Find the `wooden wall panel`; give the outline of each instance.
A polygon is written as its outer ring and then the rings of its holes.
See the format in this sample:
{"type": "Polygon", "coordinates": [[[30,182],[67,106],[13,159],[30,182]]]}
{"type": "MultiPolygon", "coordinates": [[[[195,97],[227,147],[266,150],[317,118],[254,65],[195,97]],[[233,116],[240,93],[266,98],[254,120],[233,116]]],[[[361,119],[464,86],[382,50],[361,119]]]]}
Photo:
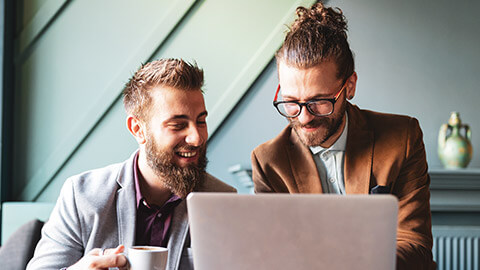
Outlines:
{"type": "Polygon", "coordinates": [[[205,89],[206,103],[209,115],[207,120],[210,134],[214,133],[231,110],[270,61],[283,40],[287,26],[294,18],[294,10],[300,5],[308,6],[316,1],[300,0],[294,1],[288,0],[266,1],[247,0],[241,1],[227,1],[217,0],[203,2],[187,19],[183,21],[179,28],[159,51],[155,57],[183,57],[189,59],[195,59],[205,70],[206,85],[205,89]]]}
{"type": "Polygon", "coordinates": [[[120,96],[123,85],[142,62],[162,57],[180,57],[190,61],[195,60],[205,71],[209,130],[212,135],[271,59],[282,42],[286,24],[293,19],[294,10],[299,5],[309,5],[315,1],[300,0],[238,1],[212,0],[196,1],[113,1],[78,1],[69,1],[56,13],[52,13],[53,18],[27,48],[19,59],[17,71],[18,94],[16,98],[16,114],[14,171],[16,197],[21,200],[53,201],[66,177],[84,170],[98,167],[126,158],[136,146],[126,131],[118,134],[119,125],[124,126],[124,114],[120,96]]]}
{"type": "Polygon", "coordinates": [[[16,167],[14,174],[16,188],[14,192],[19,194],[19,199],[33,200],[68,161],[119,96],[123,85],[133,71],[143,62],[147,61],[193,4],[194,0],[180,1],[123,1],[72,1],[31,46],[31,50],[18,65],[18,94],[16,98],[16,121],[14,162],[16,167]]]}
{"type": "Polygon", "coordinates": [[[126,116],[121,99],[118,100],[109,112],[93,130],[89,136],[75,152],[75,153],[56,175],[52,179],[48,185],[40,193],[36,199],[38,201],[48,202],[56,199],[59,191],[66,179],[71,176],[81,172],[107,166],[107,165],[120,162],[126,159],[136,150],[138,146],[135,140],[126,129],[124,120],[126,116]]]}
{"type": "Polygon", "coordinates": [[[20,7],[23,9],[21,21],[22,23],[22,28],[18,40],[18,50],[20,56],[30,47],[43,31],[46,31],[47,27],[62,10],[68,4],[69,0],[51,0],[35,1],[29,0],[31,1],[22,1],[24,4],[20,7]]]}

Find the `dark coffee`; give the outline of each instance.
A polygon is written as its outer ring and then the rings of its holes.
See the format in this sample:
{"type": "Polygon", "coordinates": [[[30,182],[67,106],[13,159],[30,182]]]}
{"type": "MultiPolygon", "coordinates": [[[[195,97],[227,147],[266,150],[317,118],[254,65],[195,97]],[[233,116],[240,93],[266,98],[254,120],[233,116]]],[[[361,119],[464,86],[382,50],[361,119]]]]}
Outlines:
{"type": "Polygon", "coordinates": [[[159,250],[158,248],[152,247],[135,247],[132,249],[139,250],[159,250]]]}

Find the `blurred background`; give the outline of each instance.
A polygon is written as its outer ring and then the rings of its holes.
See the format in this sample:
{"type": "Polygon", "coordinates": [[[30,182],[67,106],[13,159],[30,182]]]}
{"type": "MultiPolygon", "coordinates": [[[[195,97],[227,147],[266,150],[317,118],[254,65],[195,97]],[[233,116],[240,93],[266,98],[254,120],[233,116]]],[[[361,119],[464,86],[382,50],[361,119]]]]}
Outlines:
{"type": "MultiPolygon", "coordinates": [[[[286,121],[279,116],[271,104],[278,80],[273,55],[282,42],[287,26],[294,18],[294,10],[298,5],[309,6],[316,1],[268,0],[257,1],[203,0],[146,0],[138,1],[116,0],[32,0],[12,1],[4,0],[3,38],[2,169],[1,200],[54,202],[66,177],[124,160],[136,149],[137,145],[126,129],[121,93],[124,84],[142,63],[163,57],[177,57],[196,62],[205,70],[205,95],[209,112],[208,122],[209,128],[208,172],[235,187],[242,193],[252,192],[249,185],[250,154],[254,147],[276,136],[286,126],[286,121]]],[[[437,153],[437,136],[441,124],[446,123],[452,111],[459,111],[461,119],[472,127],[474,155],[468,169],[480,168],[479,147],[480,118],[479,113],[480,92],[477,68],[480,58],[480,18],[477,14],[480,2],[472,1],[357,0],[351,1],[325,1],[327,5],[341,7],[348,21],[350,45],[355,55],[358,78],[357,93],[352,102],[365,109],[410,115],[418,119],[423,129],[429,167],[433,170],[442,168],[437,153]]]]}

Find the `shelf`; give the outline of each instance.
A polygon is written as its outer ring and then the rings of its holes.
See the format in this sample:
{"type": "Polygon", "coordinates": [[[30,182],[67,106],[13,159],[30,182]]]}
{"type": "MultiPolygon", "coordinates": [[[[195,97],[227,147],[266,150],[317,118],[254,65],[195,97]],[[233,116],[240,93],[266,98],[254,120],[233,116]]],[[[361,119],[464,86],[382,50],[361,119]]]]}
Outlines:
{"type": "Polygon", "coordinates": [[[480,190],[480,168],[473,168],[471,169],[460,169],[456,170],[446,169],[431,169],[429,173],[431,180],[430,190],[480,190]]]}
{"type": "Polygon", "coordinates": [[[476,213],[480,212],[480,168],[471,168],[454,170],[450,169],[437,168],[429,170],[429,173],[431,180],[430,188],[431,196],[430,200],[432,212],[467,212],[476,213]]]}

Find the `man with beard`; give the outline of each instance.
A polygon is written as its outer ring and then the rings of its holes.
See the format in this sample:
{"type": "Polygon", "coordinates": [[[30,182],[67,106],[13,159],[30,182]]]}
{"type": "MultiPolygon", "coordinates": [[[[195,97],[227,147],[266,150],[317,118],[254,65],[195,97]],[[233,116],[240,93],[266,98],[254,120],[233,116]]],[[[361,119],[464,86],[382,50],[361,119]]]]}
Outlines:
{"type": "Polygon", "coordinates": [[[125,162],[86,172],[66,180],[56,205],[48,221],[42,231],[42,236],[27,269],[107,269],[111,267],[127,268],[127,259],[123,253],[129,246],[138,245],[162,246],[169,248],[167,269],[193,269],[185,198],[191,191],[226,192],[234,192],[236,190],[205,172],[207,161],[206,157],[207,129],[206,121],[207,113],[201,88],[203,84],[203,71],[196,66],[178,59],[165,59],[143,65],[128,82],[124,90],[124,103],[127,114],[127,127],[139,145],[139,149],[125,162]]]}
{"type": "Polygon", "coordinates": [[[256,192],[360,194],[389,193],[395,195],[399,202],[397,241],[397,269],[435,269],[432,256],[431,216],[429,202],[429,179],[421,129],[417,120],[410,117],[363,110],[348,102],[355,95],[357,75],[354,69],[354,59],[347,40],[347,27],[345,19],[340,9],[327,8],[320,2],[308,9],[300,6],[297,10],[298,17],[291,27],[282,46],[276,53],[279,83],[274,99],[274,105],[280,114],[289,120],[289,125],[275,138],[257,147],[252,153],[253,180],[256,192]]]}

